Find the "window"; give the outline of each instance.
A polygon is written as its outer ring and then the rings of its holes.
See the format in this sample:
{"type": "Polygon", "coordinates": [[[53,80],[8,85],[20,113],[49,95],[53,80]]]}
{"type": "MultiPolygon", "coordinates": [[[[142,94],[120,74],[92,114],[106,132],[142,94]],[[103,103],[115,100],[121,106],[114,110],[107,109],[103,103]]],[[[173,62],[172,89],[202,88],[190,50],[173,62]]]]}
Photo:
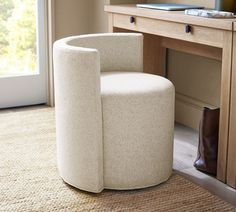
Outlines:
{"type": "Polygon", "coordinates": [[[0,0],[0,65],[0,77],[13,76],[26,75],[35,74],[38,72],[37,65],[37,7],[37,0],[0,0]]]}

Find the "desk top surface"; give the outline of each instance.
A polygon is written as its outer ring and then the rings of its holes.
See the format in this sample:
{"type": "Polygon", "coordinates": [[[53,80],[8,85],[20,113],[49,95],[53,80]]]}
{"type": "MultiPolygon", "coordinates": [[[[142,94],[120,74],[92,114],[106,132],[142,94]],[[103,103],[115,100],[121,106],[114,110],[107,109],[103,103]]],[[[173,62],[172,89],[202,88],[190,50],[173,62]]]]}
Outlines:
{"type": "Polygon", "coordinates": [[[202,26],[219,29],[228,30],[232,31],[233,27],[233,22],[236,22],[236,18],[230,19],[207,18],[196,16],[185,15],[183,11],[167,11],[157,10],[142,8],[137,8],[136,5],[132,4],[121,4],[119,5],[105,5],[104,9],[105,9],[106,12],[124,14],[143,17],[162,20],[175,22],[180,23],[192,24],[195,25],[202,26]]]}

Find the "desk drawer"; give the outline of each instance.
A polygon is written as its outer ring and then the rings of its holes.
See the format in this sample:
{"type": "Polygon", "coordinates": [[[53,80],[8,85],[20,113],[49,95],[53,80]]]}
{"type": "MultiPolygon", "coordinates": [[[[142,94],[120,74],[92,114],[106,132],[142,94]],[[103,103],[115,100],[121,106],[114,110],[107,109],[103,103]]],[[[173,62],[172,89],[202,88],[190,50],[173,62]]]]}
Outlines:
{"type": "Polygon", "coordinates": [[[138,31],[146,33],[154,34],[166,37],[178,39],[202,44],[209,45],[217,47],[222,47],[223,40],[224,30],[221,30],[205,27],[189,25],[192,31],[187,34],[186,29],[187,22],[186,24],[167,21],[148,18],[142,17],[138,17],[126,15],[118,14],[113,14],[113,25],[114,27],[126,29],[134,31],[138,31]]]}

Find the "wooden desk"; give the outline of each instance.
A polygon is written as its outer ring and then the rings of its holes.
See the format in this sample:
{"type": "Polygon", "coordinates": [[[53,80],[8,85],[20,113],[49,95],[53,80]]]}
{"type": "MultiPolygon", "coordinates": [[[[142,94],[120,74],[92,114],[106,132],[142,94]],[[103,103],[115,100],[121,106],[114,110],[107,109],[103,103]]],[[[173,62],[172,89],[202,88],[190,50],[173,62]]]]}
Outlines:
{"type": "Polygon", "coordinates": [[[233,42],[232,71],[231,91],[231,99],[230,104],[231,102],[230,115],[230,121],[229,134],[228,151],[227,170],[227,183],[233,187],[236,188],[236,43],[236,22],[234,22],[234,26],[233,28],[234,32],[233,37],[233,42]]]}
{"type": "MultiPolygon", "coordinates": [[[[221,109],[220,118],[219,141],[218,162],[218,167],[217,178],[222,181],[227,183],[235,188],[236,166],[231,163],[236,163],[236,157],[234,153],[236,147],[235,143],[236,137],[236,132],[232,132],[236,127],[236,110],[231,109],[236,107],[236,79],[236,64],[234,65],[233,80],[232,77],[232,61],[233,39],[233,24],[236,19],[210,19],[185,15],[183,11],[170,12],[138,8],[134,5],[107,5],[104,10],[108,12],[109,22],[109,32],[132,31],[136,31],[144,33],[144,71],[165,76],[166,66],[166,49],[169,48],[222,61],[221,88],[221,100],[220,105],[221,109]],[[190,26],[191,32],[186,33],[186,25],[190,26]],[[231,85],[234,90],[231,94],[231,85]],[[133,23],[132,23],[131,17],[133,17],[133,23]]],[[[235,47],[234,64],[236,60],[236,49],[235,47]]],[[[236,38],[234,38],[236,43],[236,38]]]]}

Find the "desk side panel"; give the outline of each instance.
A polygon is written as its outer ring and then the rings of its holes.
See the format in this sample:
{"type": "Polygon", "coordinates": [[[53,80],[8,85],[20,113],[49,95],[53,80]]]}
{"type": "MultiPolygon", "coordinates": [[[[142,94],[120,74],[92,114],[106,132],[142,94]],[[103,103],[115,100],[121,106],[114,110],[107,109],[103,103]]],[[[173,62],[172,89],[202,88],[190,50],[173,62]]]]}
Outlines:
{"type": "MultiPolygon", "coordinates": [[[[228,152],[227,171],[227,184],[235,188],[236,188],[236,32],[235,30],[233,40],[233,50],[232,69],[232,77],[231,96],[231,102],[230,121],[229,139],[228,152]]],[[[236,30],[236,24],[235,22],[234,25],[234,29],[236,30]]]]}
{"type": "Polygon", "coordinates": [[[230,105],[230,98],[231,82],[232,60],[232,51],[233,33],[224,31],[224,36],[223,48],[222,63],[221,85],[221,102],[220,121],[219,138],[218,155],[217,177],[217,178],[223,182],[226,182],[227,161],[228,147],[228,139],[229,127],[230,105]]]}

